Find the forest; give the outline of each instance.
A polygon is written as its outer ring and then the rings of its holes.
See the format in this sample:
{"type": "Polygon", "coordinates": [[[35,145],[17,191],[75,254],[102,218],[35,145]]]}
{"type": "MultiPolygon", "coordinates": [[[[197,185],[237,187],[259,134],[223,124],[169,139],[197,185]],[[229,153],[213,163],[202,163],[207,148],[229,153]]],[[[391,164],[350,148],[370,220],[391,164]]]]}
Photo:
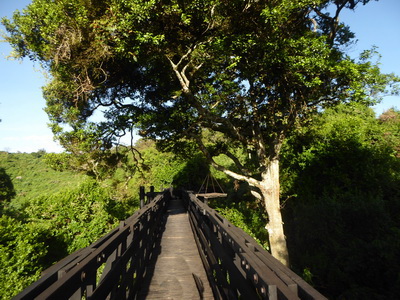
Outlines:
{"type": "MultiPolygon", "coordinates": [[[[400,112],[392,109],[377,117],[371,108],[361,105],[343,105],[322,112],[311,123],[297,131],[287,140],[281,168],[282,187],[281,200],[292,269],[330,299],[395,299],[399,292],[400,210],[400,112]]],[[[3,299],[8,299],[39,278],[42,271],[73,251],[89,245],[139,208],[139,186],[155,185],[156,190],[171,186],[197,190],[210,170],[229,196],[225,199],[215,199],[209,204],[268,249],[268,236],[264,226],[267,217],[260,208],[261,204],[254,201],[245,182],[236,183],[221,172],[210,169],[201,153],[186,155],[158,151],[153,141],[140,139],[135,146],[142,153],[143,166],[135,171],[119,168],[100,179],[75,170],[57,170],[53,169],[56,154],[40,151],[36,153],[0,153],[1,186],[0,293],[3,299]]],[[[222,155],[220,163],[227,164],[222,155]]]]}
{"type": "Polygon", "coordinates": [[[17,59],[27,58],[40,64],[48,79],[42,91],[53,137],[66,149],[63,153],[2,154],[3,167],[1,263],[5,265],[0,284],[7,295],[12,294],[39,276],[41,270],[71,251],[89,244],[137,208],[137,192],[139,185],[152,185],[159,189],[170,186],[196,190],[209,171],[223,184],[229,195],[225,200],[213,201],[211,205],[258,240],[275,258],[301,275],[322,293],[333,299],[394,299],[399,292],[399,110],[391,109],[378,116],[370,108],[386,96],[400,94],[400,76],[380,72],[380,55],[376,48],[366,49],[357,55],[347,53],[357,41],[355,35],[340,17],[344,10],[354,11],[373,0],[229,0],[98,0],[34,0],[26,8],[1,21],[5,28],[4,40],[13,48],[12,56],[17,59]],[[131,137],[131,145],[121,145],[120,138],[131,137]],[[138,142],[132,141],[135,131],[142,137],[138,142]]]}

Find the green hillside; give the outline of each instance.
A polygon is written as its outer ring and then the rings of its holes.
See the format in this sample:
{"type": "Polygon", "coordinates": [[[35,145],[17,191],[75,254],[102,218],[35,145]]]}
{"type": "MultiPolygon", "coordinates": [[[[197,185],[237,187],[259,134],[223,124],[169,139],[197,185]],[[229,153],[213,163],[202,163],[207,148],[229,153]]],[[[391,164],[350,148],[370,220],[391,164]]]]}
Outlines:
{"type": "Polygon", "coordinates": [[[0,168],[3,168],[11,180],[15,191],[15,197],[12,202],[12,206],[17,206],[30,200],[40,196],[54,194],[63,190],[77,186],[87,179],[87,176],[70,172],[69,171],[59,172],[52,169],[45,163],[44,158],[45,152],[40,151],[36,153],[14,153],[0,152],[0,168]]]}
{"type": "Polygon", "coordinates": [[[52,169],[45,164],[45,152],[31,153],[12,153],[0,152],[0,159],[0,299],[9,299],[39,278],[42,271],[69,254],[81,248],[89,245],[116,226],[118,222],[137,208],[130,199],[120,199],[115,196],[115,191],[85,175],[66,171],[60,172],[52,169]]]}

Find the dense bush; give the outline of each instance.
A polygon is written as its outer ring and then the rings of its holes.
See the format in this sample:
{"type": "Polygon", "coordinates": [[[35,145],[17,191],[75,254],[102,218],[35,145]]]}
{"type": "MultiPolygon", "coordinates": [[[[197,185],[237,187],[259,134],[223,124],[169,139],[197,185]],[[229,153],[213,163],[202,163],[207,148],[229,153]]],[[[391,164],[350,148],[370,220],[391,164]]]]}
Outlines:
{"type": "Polygon", "coordinates": [[[20,291],[39,277],[41,271],[70,253],[80,248],[88,246],[118,224],[120,210],[118,206],[123,204],[113,201],[108,191],[103,188],[93,180],[88,180],[75,189],[71,189],[48,196],[44,195],[30,200],[17,210],[10,208],[6,210],[0,220],[0,264],[1,268],[0,283],[0,293],[4,299],[8,299],[20,291]]]}
{"type": "Polygon", "coordinates": [[[39,278],[48,250],[46,243],[51,233],[45,223],[25,223],[3,214],[0,218],[0,293],[1,299],[9,299],[28,285],[39,278]]]}
{"type": "Polygon", "coordinates": [[[247,198],[243,197],[240,202],[232,202],[231,199],[216,199],[210,202],[210,206],[217,210],[219,213],[234,225],[240,228],[245,232],[252,237],[263,247],[267,250],[269,250],[268,237],[267,232],[265,228],[266,222],[266,217],[262,208],[257,207],[257,204],[250,200],[252,198],[247,198]]]}
{"type": "Polygon", "coordinates": [[[363,106],[348,106],[344,105],[328,110],[315,119],[311,126],[294,136],[287,145],[286,155],[283,159],[283,170],[282,183],[284,192],[283,198],[287,200],[284,210],[286,231],[293,269],[300,273],[305,271],[312,282],[320,291],[333,299],[393,299],[400,293],[400,258],[398,254],[400,250],[400,162],[397,151],[400,140],[399,124],[389,124],[375,118],[373,111],[363,106]]]}

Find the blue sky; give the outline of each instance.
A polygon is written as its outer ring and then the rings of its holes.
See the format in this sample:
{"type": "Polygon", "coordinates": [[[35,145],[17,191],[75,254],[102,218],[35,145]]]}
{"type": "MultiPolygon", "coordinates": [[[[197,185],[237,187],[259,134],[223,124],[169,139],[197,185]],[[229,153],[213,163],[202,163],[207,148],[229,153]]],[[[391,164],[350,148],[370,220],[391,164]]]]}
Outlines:
{"type": "MultiPolygon", "coordinates": [[[[15,61],[7,60],[6,56],[10,55],[11,49],[7,43],[0,43],[0,120],[0,151],[17,152],[34,152],[40,149],[45,149],[49,152],[59,152],[63,149],[53,141],[51,130],[47,127],[48,119],[46,113],[42,110],[45,106],[45,101],[42,97],[41,87],[46,82],[42,73],[41,73],[39,65],[35,65],[28,60],[20,61],[15,61]]],[[[26,7],[32,1],[28,0],[0,0],[0,16],[12,16],[13,11],[26,7]]],[[[5,31],[1,25],[0,30],[5,31]]]]}
{"type": "MultiPolygon", "coordinates": [[[[45,76],[41,73],[39,65],[33,63],[28,60],[21,61],[12,61],[5,59],[12,49],[5,43],[0,43],[0,120],[0,151],[17,152],[34,152],[44,148],[47,152],[59,152],[63,149],[53,141],[51,130],[47,127],[48,119],[46,114],[43,110],[46,101],[42,98],[41,86],[45,85],[45,76]]],[[[363,50],[370,49],[373,45],[378,46],[378,51],[382,54],[381,67],[383,72],[400,74],[400,0],[381,0],[377,2],[373,1],[365,6],[359,6],[355,12],[347,10],[342,14],[341,21],[347,23],[355,34],[359,42],[350,49],[350,54],[355,56],[363,50]]],[[[0,0],[0,17],[11,16],[13,11],[24,8],[31,0],[0,0]]],[[[400,97],[391,96],[384,99],[374,110],[379,114],[391,107],[400,108],[400,97]]]]}

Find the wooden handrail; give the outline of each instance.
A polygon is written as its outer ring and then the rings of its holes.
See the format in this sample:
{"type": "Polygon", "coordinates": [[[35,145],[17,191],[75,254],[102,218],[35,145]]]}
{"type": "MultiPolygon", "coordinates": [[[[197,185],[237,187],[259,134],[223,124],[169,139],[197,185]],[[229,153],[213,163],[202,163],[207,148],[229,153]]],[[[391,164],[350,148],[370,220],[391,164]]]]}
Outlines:
{"type": "MultiPolygon", "coordinates": [[[[42,273],[42,277],[13,299],[135,299],[146,274],[152,274],[147,268],[151,259],[155,258],[166,220],[164,216],[173,193],[171,189],[160,193],[154,193],[154,190],[147,194],[141,189],[142,208],[124,221],[119,226],[90,246],[79,250],[68,256],[42,273]]],[[[181,196],[188,212],[189,219],[196,243],[215,299],[327,299],[297,275],[274,258],[258,244],[254,239],[232,224],[196,197],[192,192],[182,191],[181,196]]]]}
{"type": "Polygon", "coordinates": [[[146,271],[147,262],[151,259],[155,243],[159,241],[162,233],[163,221],[163,216],[167,207],[167,203],[170,198],[170,191],[162,193],[148,195],[151,200],[139,210],[104,237],[88,247],[77,251],[68,256],[42,273],[42,277],[15,297],[13,299],[104,299],[108,298],[115,299],[132,299],[138,290],[142,279],[146,271]]]}
{"type": "Polygon", "coordinates": [[[296,274],[278,261],[268,252],[261,247],[252,237],[233,225],[190,192],[182,192],[190,217],[192,228],[196,236],[196,241],[213,289],[217,299],[327,299],[296,274]]]}

